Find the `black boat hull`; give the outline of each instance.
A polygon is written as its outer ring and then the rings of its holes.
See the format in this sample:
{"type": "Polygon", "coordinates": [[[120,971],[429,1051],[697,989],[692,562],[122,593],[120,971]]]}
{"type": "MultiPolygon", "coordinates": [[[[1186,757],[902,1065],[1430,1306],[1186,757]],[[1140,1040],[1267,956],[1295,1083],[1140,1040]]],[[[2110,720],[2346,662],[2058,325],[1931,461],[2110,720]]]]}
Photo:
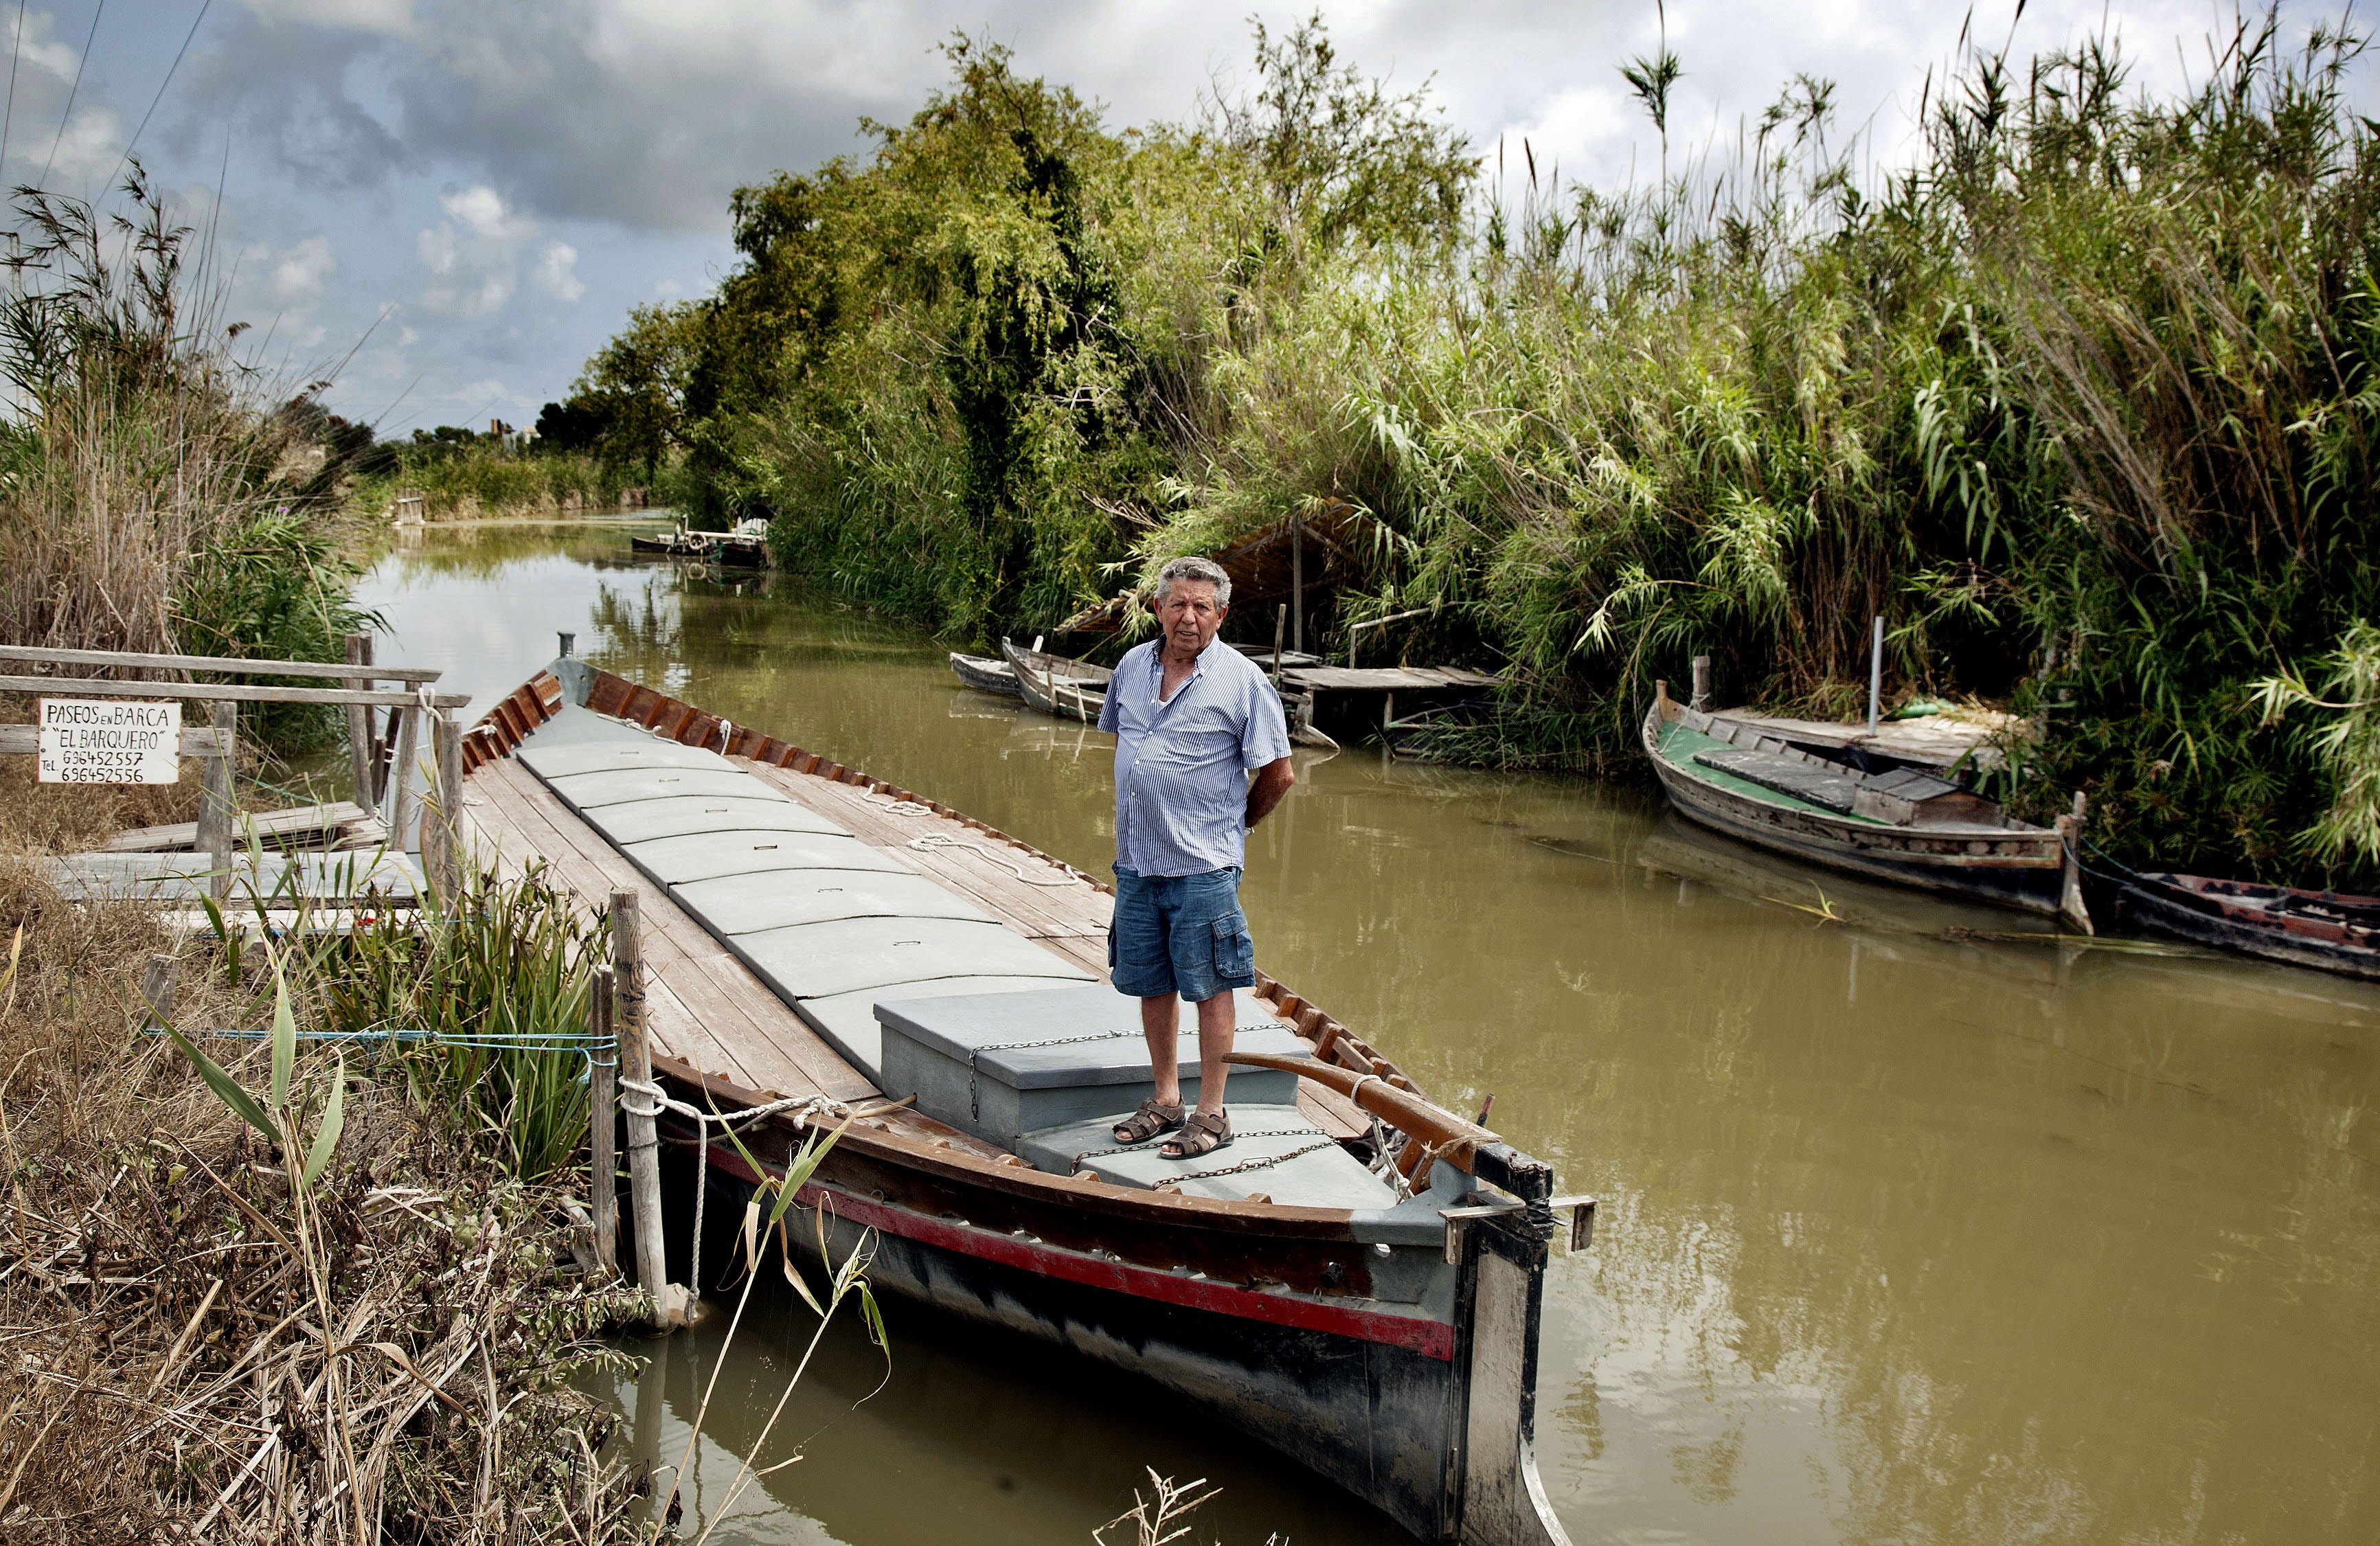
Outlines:
{"type": "MultiPolygon", "coordinates": [[[[828,1210],[831,1245],[838,1259],[867,1242],[872,1284],[910,1303],[1082,1355],[1158,1385],[1306,1466],[1382,1513],[1419,1541],[1569,1546],[1543,1492],[1533,1453],[1534,1388],[1547,1243],[1530,1231],[1485,1219],[1461,1233],[1463,1258],[1453,1321],[1375,1314],[1367,1333],[1170,1302],[1118,1286],[1136,1274],[1100,1259],[939,1219],[813,1183],[800,1200],[828,1210]]],[[[725,1261],[756,1178],[738,1156],[713,1149],[706,1260],[725,1261]]],[[[1213,1284],[1215,1297],[1258,1298],[1231,1285],[1213,1284]]]]}
{"type": "Polygon", "coordinates": [[[2171,895],[2150,876],[2125,884],[2119,893],[2120,904],[2139,925],[2155,932],[2279,963],[2380,981],[2380,950],[2351,943],[2338,943],[2289,934],[2276,925],[2237,920],[2171,895]]]}

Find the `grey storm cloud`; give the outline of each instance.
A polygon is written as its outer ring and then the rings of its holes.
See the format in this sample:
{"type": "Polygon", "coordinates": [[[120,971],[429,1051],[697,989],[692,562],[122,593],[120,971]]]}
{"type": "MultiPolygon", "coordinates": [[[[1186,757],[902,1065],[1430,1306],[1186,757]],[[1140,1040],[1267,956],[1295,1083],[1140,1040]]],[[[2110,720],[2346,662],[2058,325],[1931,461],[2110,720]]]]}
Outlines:
{"type": "MultiPolygon", "coordinates": [[[[1245,80],[1250,52],[1247,12],[1232,6],[990,0],[972,6],[819,0],[555,0],[536,4],[415,0],[252,0],[228,16],[193,67],[190,120],[234,119],[302,180],[345,186],[458,167],[541,217],[613,222],[634,229],[718,230],[733,187],[861,148],[859,117],[905,118],[947,73],[934,45],[958,29],[1011,44],[1024,68],[1075,86],[1122,124],[1191,117],[1203,91],[1245,80]]],[[[1482,0],[1462,6],[1390,0],[1326,7],[1343,56],[1408,90],[1428,82],[1450,119],[1483,147],[1527,134],[1573,173],[1600,181],[1624,177],[1652,135],[1616,75],[1624,58],[1655,46],[1656,6],[1482,0]]],[[[1834,79],[1845,124],[1904,135],[1925,68],[1949,64],[1967,9],[1870,0],[1813,0],[1790,7],[1688,2],[1668,6],[1668,41],[1686,64],[1671,139],[1719,149],[1799,71],[1834,79]]],[[[2017,43],[2052,47],[2103,19],[2152,45],[2140,53],[2153,73],[2169,67],[2173,38],[2204,34],[2224,18],[2201,0],[2134,0],[2130,6],[2034,4],[2017,43]]],[[[1977,34],[1996,43],[2014,11],[1981,6],[1977,34]]],[[[1295,24],[1300,9],[1260,6],[1276,31],[1295,24]]]]}
{"type": "MultiPolygon", "coordinates": [[[[638,302],[691,296],[734,260],[724,239],[732,189],[868,149],[860,119],[905,120],[950,74],[936,47],[959,30],[1010,46],[1022,70],[1071,86],[1118,127],[1194,119],[1204,94],[1252,89],[1250,9],[1278,35],[1312,6],[1249,0],[214,0],[169,91],[159,88],[200,0],[109,0],[70,128],[61,108],[93,23],[93,0],[37,1],[30,12],[7,172],[30,178],[56,143],[60,180],[96,189],[154,92],[161,104],[142,157],[200,207],[219,207],[248,311],[326,351],[370,335],[335,396],[362,413],[432,419],[534,415],[638,302]]],[[[1666,39],[1685,67],[1670,116],[1670,168],[1724,167],[1745,124],[1803,73],[1835,82],[1834,147],[1858,135],[1866,155],[1888,165],[1904,155],[1929,70],[1937,91],[1971,16],[1977,43],[2023,55],[2068,44],[2103,25],[2123,36],[2138,87],[2168,90],[2204,69],[2204,39],[2230,22],[2229,0],[2029,0],[2010,39],[2016,0],[1935,6],[1900,0],[1669,0],[1666,39]]],[[[1427,86],[1447,121],[1515,180],[1526,163],[1605,188],[1651,175],[1660,148],[1618,67],[1654,49],[1663,19],[1653,0],[1323,0],[1341,58],[1403,91],[1427,86]]],[[[2341,7],[2288,0],[2284,26],[2300,30],[2341,7]]]]}

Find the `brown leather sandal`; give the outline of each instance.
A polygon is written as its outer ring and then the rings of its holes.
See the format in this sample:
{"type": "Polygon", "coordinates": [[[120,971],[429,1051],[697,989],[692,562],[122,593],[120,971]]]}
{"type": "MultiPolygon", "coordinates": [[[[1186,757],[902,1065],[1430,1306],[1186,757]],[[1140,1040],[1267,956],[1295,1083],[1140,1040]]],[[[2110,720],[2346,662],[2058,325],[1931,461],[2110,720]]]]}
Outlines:
{"type": "Polygon", "coordinates": [[[1160,1146],[1159,1152],[1165,1159],[1186,1159],[1196,1158],[1231,1145],[1233,1139],[1227,1111],[1211,1114],[1193,1113],[1184,1123],[1182,1132],[1160,1146]]]}
{"type": "Polygon", "coordinates": [[[1135,1114],[1113,1128],[1113,1138],[1118,1145],[1138,1144],[1182,1126],[1185,1109],[1183,1102],[1162,1104],[1152,1098],[1143,1102],[1135,1114]]]}

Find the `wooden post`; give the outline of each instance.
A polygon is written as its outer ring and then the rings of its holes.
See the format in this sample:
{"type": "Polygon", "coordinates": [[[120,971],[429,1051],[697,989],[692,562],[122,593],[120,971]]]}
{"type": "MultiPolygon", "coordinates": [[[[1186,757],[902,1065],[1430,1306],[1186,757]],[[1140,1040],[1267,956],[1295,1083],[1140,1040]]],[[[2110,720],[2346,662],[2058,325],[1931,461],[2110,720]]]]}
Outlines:
{"type": "Polygon", "coordinates": [[[441,874],[437,878],[440,894],[449,910],[456,909],[465,882],[461,725],[451,711],[439,711],[433,722],[438,793],[437,843],[441,874]]]}
{"type": "Polygon", "coordinates": [[[228,895],[234,850],[233,776],[237,753],[237,704],[220,700],[212,705],[212,722],[220,754],[206,761],[195,848],[211,856],[213,873],[210,881],[210,894],[219,900],[228,895]]]}
{"type": "Polygon", "coordinates": [[[389,773],[388,795],[384,818],[389,827],[391,847],[402,852],[419,851],[419,797],[415,786],[421,712],[416,706],[395,710],[399,724],[395,758],[389,773]]]}
{"type": "Polygon", "coordinates": [[[1288,608],[1286,603],[1282,603],[1277,608],[1276,627],[1273,645],[1272,674],[1277,689],[1281,679],[1282,644],[1287,617],[1288,608]]]}
{"type": "Polygon", "coordinates": [[[2079,850],[2087,807],[2087,797],[2079,791],[2074,797],[2070,814],[2058,817],[2054,824],[2061,839],[2062,875],[2061,880],[2060,920],[2071,924],[2085,936],[2096,934],[2082,888],[2079,850]]]}
{"type": "Polygon", "coordinates": [[[1878,730],[1880,716],[1880,698],[1885,630],[1883,619],[1879,614],[1874,618],[1870,688],[1867,722],[1867,733],[1872,736],[1878,730]]]}
{"type": "MultiPolygon", "coordinates": [[[[350,705],[346,709],[356,804],[369,808],[374,804],[378,794],[372,708],[366,705],[350,705]]],[[[370,665],[372,658],[372,639],[369,634],[350,633],[345,639],[346,662],[351,665],[370,665]]],[[[343,686],[370,691],[374,679],[365,676],[345,677],[343,686]]]]}
{"type": "Polygon", "coordinates": [[[142,982],[142,1014],[145,1028],[161,1029],[171,1026],[176,994],[176,964],[174,956],[159,954],[150,956],[142,982]]]}
{"type": "Polygon", "coordinates": [[[1698,712],[1707,710],[1711,692],[1711,663],[1708,655],[1696,655],[1692,660],[1692,676],[1693,689],[1689,708],[1698,712]]]}
{"type": "Polygon", "coordinates": [[[1293,516],[1293,604],[1292,618],[1293,650],[1301,653],[1306,652],[1306,642],[1304,628],[1304,601],[1305,595],[1303,512],[1293,516]]]}
{"type": "MultiPolygon", "coordinates": [[[[683,1320],[666,1273],[656,1126],[650,1097],[631,1088],[635,1099],[627,1103],[627,1147],[638,1283],[656,1299],[656,1324],[667,1330],[683,1320]]],[[[609,898],[613,938],[614,1030],[619,1044],[624,1084],[648,1086],[653,1083],[640,960],[638,899],[633,891],[613,891],[609,898]]]]}
{"type": "Polygon", "coordinates": [[[620,1047],[613,1030],[614,975],[610,968],[596,968],[590,991],[589,1012],[592,1046],[589,1084],[590,1193],[595,1256],[605,1270],[617,1272],[617,1161],[614,1150],[616,1116],[616,1077],[620,1047]]]}

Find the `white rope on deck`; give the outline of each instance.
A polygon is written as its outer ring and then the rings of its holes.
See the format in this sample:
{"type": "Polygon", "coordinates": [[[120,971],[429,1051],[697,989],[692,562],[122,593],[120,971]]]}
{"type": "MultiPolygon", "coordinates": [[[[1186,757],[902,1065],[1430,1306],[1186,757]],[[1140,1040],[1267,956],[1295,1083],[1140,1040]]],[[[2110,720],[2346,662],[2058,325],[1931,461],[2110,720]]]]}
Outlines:
{"type": "Polygon", "coordinates": [[[908,841],[906,847],[921,850],[960,850],[973,852],[1008,870],[1025,883],[1044,887],[1065,887],[1075,883],[1073,876],[1062,876],[1055,879],[1037,877],[986,845],[954,837],[945,834],[929,834],[908,841]]]}
{"type": "Polygon", "coordinates": [[[689,1287],[698,1296],[703,1291],[700,1271],[709,1159],[712,1141],[707,1126],[714,1122],[723,1128],[791,1111],[796,1130],[806,1130],[817,1117],[848,1118],[852,1114],[851,1106],[820,1094],[788,1098],[728,1113],[701,1109],[669,1097],[656,1082],[641,1081],[624,1076],[617,1078],[621,1109],[628,1115],[651,1119],[666,1112],[690,1119],[698,1126],[698,1169],[689,1287]],[[649,1108],[631,1103],[630,1094],[646,1097],[652,1102],[649,1108]]]}
{"type": "MultiPolygon", "coordinates": [[[[959,850],[973,852],[1006,869],[1026,884],[1051,888],[1066,887],[1075,883],[1072,874],[1054,879],[1037,877],[985,844],[941,834],[929,834],[909,840],[905,846],[919,851],[959,850]]],[[[914,800],[880,800],[863,791],[863,801],[896,816],[921,816],[936,814],[930,807],[914,800]]]]}

